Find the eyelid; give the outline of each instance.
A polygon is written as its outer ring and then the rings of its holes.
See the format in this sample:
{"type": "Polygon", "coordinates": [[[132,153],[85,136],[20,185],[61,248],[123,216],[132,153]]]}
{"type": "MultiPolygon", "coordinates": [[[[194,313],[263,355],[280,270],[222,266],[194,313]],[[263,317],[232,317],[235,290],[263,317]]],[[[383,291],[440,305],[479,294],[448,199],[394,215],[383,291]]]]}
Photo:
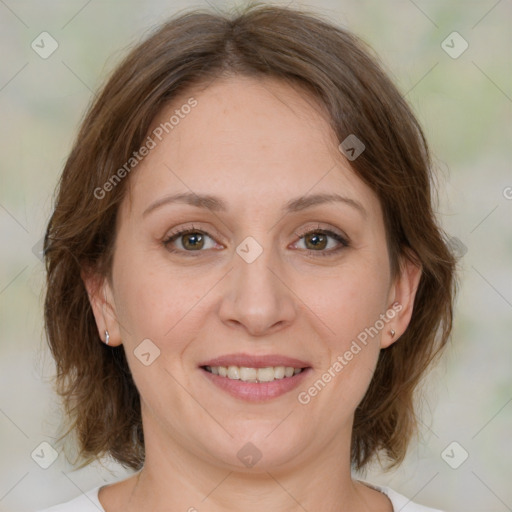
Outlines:
{"type": "MultiPolygon", "coordinates": [[[[186,224],[176,228],[174,228],[166,233],[163,239],[168,240],[174,236],[186,234],[190,232],[199,232],[204,234],[208,236],[214,240],[214,236],[208,232],[212,228],[202,229],[196,226],[192,223],[186,224]]],[[[219,235],[215,235],[215,237],[221,238],[219,235]]]]}
{"type": "Polygon", "coordinates": [[[341,238],[348,244],[350,243],[350,239],[344,232],[332,227],[328,225],[323,226],[319,223],[317,223],[313,226],[309,225],[294,232],[295,235],[301,238],[307,234],[313,232],[319,231],[321,232],[332,233],[336,235],[341,238]]]}

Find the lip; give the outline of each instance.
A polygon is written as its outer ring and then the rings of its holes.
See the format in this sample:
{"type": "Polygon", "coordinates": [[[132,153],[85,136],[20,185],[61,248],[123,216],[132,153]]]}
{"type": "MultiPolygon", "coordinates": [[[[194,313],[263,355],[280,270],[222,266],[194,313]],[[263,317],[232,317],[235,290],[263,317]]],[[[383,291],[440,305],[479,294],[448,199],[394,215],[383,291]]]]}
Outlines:
{"type": "Polygon", "coordinates": [[[228,354],[205,361],[199,364],[200,371],[212,384],[236,398],[250,402],[262,402],[274,399],[289,392],[299,386],[312,369],[309,362],[278,354],[252,355],[240,353],[236,354],[228,354]],[[257,383],[247,382],[240,380],[231,379],[210,373],[204,367],[206,366],[234,366],[254,368],[260,368],[281,366],[299,368],[303,368],[302,372],[289,377],[268,382],[257,383]]]}
{"type": "Polygon", "coordinates": [[[254,368],[260,368],[280,366],[299,368],[308,368],[312,365],[309,362],[281,355],[274,355],[270,354],[264,355],[252,355],[241,353],[237,354],[229,354],[205,361],[199,364],[200,367],[209,366],[234,366],[254,368]]]}
{"type": "MultiPolygon", "coordinates": [[[[293,376],[268,382],[258,383],[246,382],[239,380],[235,380],[213,374],[202,368],[199,369],[205,377],[212,383],[235,398],[250,402],[263,402],[274,399],[298,387],[312,370],[309,366],[301,372],[293,376]]],[[[215,364],[212,366],[225,366],[215,364]]],[[[275,366],[270,364],[266,366],[275,366]]]]}

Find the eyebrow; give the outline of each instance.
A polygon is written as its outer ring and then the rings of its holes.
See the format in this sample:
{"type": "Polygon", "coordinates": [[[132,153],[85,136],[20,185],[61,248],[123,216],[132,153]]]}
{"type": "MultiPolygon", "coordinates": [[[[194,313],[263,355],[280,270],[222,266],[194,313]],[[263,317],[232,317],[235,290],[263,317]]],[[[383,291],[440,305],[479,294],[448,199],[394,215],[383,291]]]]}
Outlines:
{"type": "MultiPolygon", "coordinates": [[[[143,213],[143,218],[151,212],[167,204],[180,203],[211,210],[217,212],[224,212],[228,210],[227,203],[220,198],[215,196],[198,194],[190,192],[165,196],[150,205],[143,213]]],[[[298,212],[313,206],[326,203],[340,202],[354,208],[366,218],[367,212],[361,203],[353,199],[334,193],[321,193],[319,194],[306,195],[288,201],[282,208],[283,213],[291,213],[298,212]]]]}

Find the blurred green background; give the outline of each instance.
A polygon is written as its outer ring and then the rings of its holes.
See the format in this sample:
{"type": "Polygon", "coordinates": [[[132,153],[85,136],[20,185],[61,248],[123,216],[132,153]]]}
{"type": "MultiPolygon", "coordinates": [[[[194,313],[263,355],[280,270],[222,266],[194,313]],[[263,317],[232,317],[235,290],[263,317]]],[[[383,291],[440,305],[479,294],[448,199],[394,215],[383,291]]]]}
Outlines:
{"type": "MultiPolygon", "coordinates": [[[[512,271],[512,175],[511,171],[512,67],[512,1],[483,1],[401,0],[392,1],[271,2],[311,8],[355,32],[373,47],[420,119],[431,145],[439,178],[439,218],[461,254],[459,292],[453,341],[441,364],[433,371],[426,386],[421,433],[399,470],[384,474],[374,467],[364,478],[372,482],[386,484],[417,502],[451,511],[507,512],[512,510],[511,468],[512,438],[512,271]],[[470,455],[456,470],[447,464],[445,449],[455,440],[455,459],[465,450],[470,455]],[[469,48],[455,57],[466,40],[469,48]]],[[[36,253],[51,211],[53,191],[85,110],[95,91],[131,45],[139,41],[152,27],[180,10],[193,7],[229,8],[237,2],[133,1],[98,0],[38,1],[0,0],[0,42],[2,50],[0,69],[0,368],[0,511],[27,511],[63,501],[104,482],[122,478],[129,474],[109,461],[74,472],[62,454],[48,469],[41,469],[30,455],[44,441],[52,444],[59,421],[59,405],[48,381],[55,369],[42,335],[42,304],[43,266],[36,253]],[[55,52],[43,60],[30,45],[42,32],[48,32],[59,44],[55,52]]]]}

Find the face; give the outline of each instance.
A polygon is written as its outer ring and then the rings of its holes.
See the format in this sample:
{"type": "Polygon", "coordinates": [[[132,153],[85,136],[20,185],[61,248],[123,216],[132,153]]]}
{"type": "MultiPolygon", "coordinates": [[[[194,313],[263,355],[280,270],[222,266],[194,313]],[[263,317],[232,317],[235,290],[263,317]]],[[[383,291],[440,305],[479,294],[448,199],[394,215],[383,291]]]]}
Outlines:
{"type": "Polygon", "coordinates": [[[380,350],[398,338],[408,324],[419,273],[406,264],[398,277],[391,276],[383,217],[378,198],[352,171],[319,107],[306,93],[276,80],[235,77],[216,81],[203,90],[190,90],[157,118],[150,134],[156,144],[129,178],[129,191],[120,207],[111,279],[97,289],[87,281],[99,331],[110,330],[110,346],[122,343],[141,398],[146,445],[173,446],[220,467],[243,469],[261,456],[256,467],[265,470],[296,465],[335,449],[348,454],[353,415],[371,380],[380,350]],[[162,125],[175,113],[172,129],[159,140],[162,125]]]}

